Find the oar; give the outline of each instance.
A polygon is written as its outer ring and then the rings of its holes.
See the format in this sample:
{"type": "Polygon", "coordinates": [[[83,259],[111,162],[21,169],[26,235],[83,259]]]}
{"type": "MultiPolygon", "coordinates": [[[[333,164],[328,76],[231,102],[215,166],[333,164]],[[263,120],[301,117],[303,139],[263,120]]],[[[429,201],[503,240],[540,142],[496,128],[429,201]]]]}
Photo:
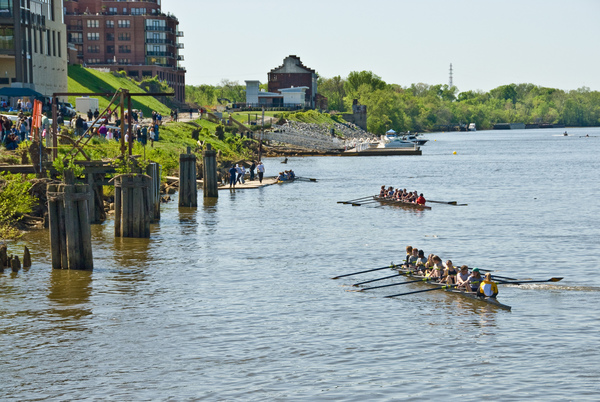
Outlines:
{"type": "Polygon", "coordinates": [[[386,287],[395,286],[413,283],[422,282],[426,282],[434,278],[424,278],[422,279],[416,280],[398,283],[382,285],[373,287],[363,288],[356,291],[364,291],[369,290],[386,287]]]}
{"type": "Polygon", "coordinates": [[[393,268],[401,266],[402,265],[396,265],[392,263],[390,264],[392,265],[382,267],[380,268],[371,269],[363,271],[347,274],[342,275],[331,278],[332,279],[338,279],[344,277],[351,276],[359,274],[371,272],[380,270],[393,268]]]}
{"type": "Polygon", "coordinates": [[[447,201],[449,202],[443,201],[427,200],[427,202],[435,203],[446,204],[453,205],[457,205],[457,201],[447,201]]]}
{"type": "Polygon", "coordinates": [[[361,285],[374,282],[392,278],[404,275],[404,273],[398,273],[393,275],[392,275],[381,278],[371,280],[358,283],[351,285],[355,287],[356,287],[361,285]]]}
{"type": "Polygon", "coordinates": [[[368,204],[379,203],[379,201],[375,200],[371,201],[369,201],[358,203],[352,203],[352,206],[359,206],[368,204]]]}
{"type": "Polygon", "coordinates": [[[539,280],[519,281],[499,281],[500,284],[513,284],[518,285],[532,283],[556,282],[560,281],[564,278],[560,277],[554,277],[547,280],[539,280]]]}
{"type": "Polygon", "coordinates": [[[345,201],[337,201],[337,203],[341,203],[346,204],[351,203],[355,201],[357,201],[369,199],[373,197],[374,196],[367,196],[363,197],[351,200],[345,201]]]}
{"type": "Polygon", "coordinates": [[[404,293],[393,295],[384,296],[384,297],[389,298],[400,296],[426,292],[440,290],[449,289],[453,287],[455,287],[458,285],[446,285],[435,288],[428,289],[415,291],[404,293]]]}
{"type": "Polygon", "coordinates": [[[306,180],[314,182],[318,181],[317,180],[316,178],[310,178],[300,177],[296,176],[296,179],[306,180]]]}

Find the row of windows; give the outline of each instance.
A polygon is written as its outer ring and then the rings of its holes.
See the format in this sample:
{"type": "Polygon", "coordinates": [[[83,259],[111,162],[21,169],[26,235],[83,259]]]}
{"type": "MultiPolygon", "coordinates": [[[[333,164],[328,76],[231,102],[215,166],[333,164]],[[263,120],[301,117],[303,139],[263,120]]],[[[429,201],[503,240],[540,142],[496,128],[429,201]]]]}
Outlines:
{"type": "MultiPolygon", "coordinates": [[[[78,33],[74,32],[76,33],[71,33],[71,37],[70,41],[74,43],[83,43],[83,37],[82,33],[78,33]]],[[[90,32],[86,34],[86,36],[88,41],[100,41],[100,33],[96,32],[90,32]]],[[[118,41],[131,41],[131,33],[118,33],[118,41]]],[[[106,37],[106,41],[115,41],[115,35],[107,32],[106,37]]]]}
{"type": "MultiPolygon", "coordinates": [[[[86,20],[86,26],[89,28],[99,28],[100,26],[100,21],[98,20],[86,20]]],[[[129,20],[117,20],[117,26],[120,28],[130,28],[131,26],[131,21],[129,20]]],[[[105,21],[106,27],[113,28],[114,28],[114,20],[107,20],[105,21]]]]}
{"type": "Polygon", "coordinates": [[[33,52],[38,54],[38,48],[40,54],[44,54],[50,56],[58,57],[62,57],[61,38],[61,32],[52,31],[33,28],[31,32],[31,40],[33,47],[33,52]]]}
{"type": "Polygon", "coordinates": [[[113,59],[106,59],[106,61],[102,61],[101,59],[97,58],[89,58],[85,61],[89,64],[105,64],[103,63],[109,64],[113,64],[118,61],[118,64],[130,64],[131,60],[127,58],[122,58],[117,60],[113,59]]]}
{"type": "MultiPolygon", "coordinates": [[[[129,45],[121,45],[119,46],[118,47],[118,52],[121,53],[131,53],[131,46],[129,45]]],[[[91,46],[87,46],[87,52],[90,53],[100,53],[100,46],[96,45],[89,45],[91,46]]],[[[110,46],[106,46],[106,53],[112,54],[115,53],[115,46],[109,45],[110,46]]]]}

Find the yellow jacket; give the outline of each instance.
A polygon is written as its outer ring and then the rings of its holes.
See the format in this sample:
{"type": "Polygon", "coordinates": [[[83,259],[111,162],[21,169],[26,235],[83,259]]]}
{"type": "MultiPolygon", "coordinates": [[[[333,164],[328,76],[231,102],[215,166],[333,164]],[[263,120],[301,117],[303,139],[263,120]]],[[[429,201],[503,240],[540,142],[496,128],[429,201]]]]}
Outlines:
{"type": "Polygon", "coordinates": [[[480,285],[479,289],[479,293],[480,293],[488,297],[492,296],[498,293],[498,289],[496,283],[492,281],[483,280],[480,285]]]}

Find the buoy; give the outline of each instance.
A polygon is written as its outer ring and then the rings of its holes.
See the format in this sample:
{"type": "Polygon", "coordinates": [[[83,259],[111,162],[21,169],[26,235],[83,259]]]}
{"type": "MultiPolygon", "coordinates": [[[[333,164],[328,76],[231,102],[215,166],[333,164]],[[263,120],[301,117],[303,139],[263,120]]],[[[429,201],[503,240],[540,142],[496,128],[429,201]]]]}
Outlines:
{"type": "Polygon", "coordinates": [[[434,142],[438,141],[436,140],[435,138],[434,142]]]}
{"type": "Polygon", "coordinates": [[[455,155],[458,153],[455,151],[452,153],[455,155]]]}

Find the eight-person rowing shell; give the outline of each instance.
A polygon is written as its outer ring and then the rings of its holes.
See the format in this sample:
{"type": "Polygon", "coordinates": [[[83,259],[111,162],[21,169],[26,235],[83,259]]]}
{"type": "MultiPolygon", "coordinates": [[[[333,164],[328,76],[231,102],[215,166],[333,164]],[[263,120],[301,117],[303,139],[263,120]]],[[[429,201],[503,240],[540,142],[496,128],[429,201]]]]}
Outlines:
{"type": "Polygon", "coordinates": [[[385,185],[380,188],[379,198],[408,203],[412,203],[421,205],[425,205],[426,201],[422,193],[419,195],[417,191],[411,192],[407,192],[406,187],[402,190],[398,188],[394,189],[391,185],[387,189],[385,185]]]}

